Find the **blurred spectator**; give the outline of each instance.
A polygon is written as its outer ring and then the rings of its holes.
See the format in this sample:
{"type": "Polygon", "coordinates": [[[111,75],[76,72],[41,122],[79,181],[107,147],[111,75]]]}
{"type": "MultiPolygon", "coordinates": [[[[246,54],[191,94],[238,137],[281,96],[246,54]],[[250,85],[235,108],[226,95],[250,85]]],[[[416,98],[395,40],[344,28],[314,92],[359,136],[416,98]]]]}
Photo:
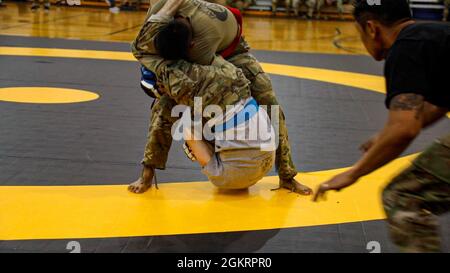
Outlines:
{"type": "Polygon", "coordinates": [[[293,0],[272,0],[272,14],[275,15],[277,10],[278,4],[284,3],[285,5],[287,15],[289,16],[290,14],[292,3],[293,0]]]}
{"type": "Polygon", "coordinates": [[[444,0],[444,4],[445,6],[444,10],[443,21],[448,21],[449,17],[448,19],[449,14],[450,2],[450,0],[444,0]]]}
{"type": "Polygon", "coordinates": [[[318,0],[317,11],[318,11],[317,18],[318,19],[322,18],[321,17],[321,10],[325,2],[329,5],[333,5],[335,1],[336,2],[337,8],[337,10],[339,13],[340,18],[343,19],[343,14],[344,10],[343,5],[343,0],[318,0]]]}
{"type": "MultiPolygon", "coordinates": [[[[34,11],[39,9],[40,5],[40,4],[39,0],[33,0],[33,5],[32,3],[31,10],[33,10],[34,11]]],[[[50,9],[50,2],[51,1],[47,0],[42,1],[44,2],[44,9],[45,11],[49,11],[50,9]]]]}
{"type": "Polygon", "coordinates": [[[120,10],[138,10],[140,6],[140,0],[122,0],[121,3],[120,10]]]}
{"type": "Polygon", "coordinates": [[[308,8],[306,16],[307,19],[311,19],[313,15],[315,7],[316,7],[316,0],[293,0],[293,4],[294,12],[295,16],[299,16],[299,12],[300,8],[304,3],[307,7],[308,8]]]}
{"type": "Polygon", "coordinates": [[[116,14],[120,12],[120,10],[116,5],[115,0],[105,0],[105,1],[109,6],[109,8],[110,6],[109,11],[112,13],[116,14]]]}
{"type": "MultiPolygon", "coordinates": [[[[246,9],[252,5],[254,5],[256,2],[256,0],[226,0],[226,5],[239,9],[242,12],[246,9]]],[[[219,4],[221,4],[220,2],[219,4]]]]}

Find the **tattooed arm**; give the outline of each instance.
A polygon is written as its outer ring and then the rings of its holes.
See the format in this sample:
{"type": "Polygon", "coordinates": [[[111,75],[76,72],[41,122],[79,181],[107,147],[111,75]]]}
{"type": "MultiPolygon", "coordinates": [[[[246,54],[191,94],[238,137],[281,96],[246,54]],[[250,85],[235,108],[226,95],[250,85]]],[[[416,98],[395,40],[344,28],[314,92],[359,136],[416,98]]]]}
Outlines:
{"type": "Polygon", "coordinates": [[[422,130],[424,122],[424,99],[421,95],[413,94],[400,94],[392,99],[389,110],[389,116],[387,121],[376,142],[367,152],[360,161],[356,163],[352,169],[354,173],[353,175],[358,178],[367,174],[390,162],[403,152],[422,130]]]}
{"type": "Polygon", "coordinates": [[[322,184],[317,191],[314,200],[318,200],[327,190],[339,190],[355,183],[359,178],[368,174],[385,165],[399,156],[409,145],[421,131],[425,122],[424,108],[425,104],[424,99],[421,95],[412,94],[399,94],[390,101],[389,118],[382,131],[380,132],[376,141],[357,163],[349,170],[341,174],[322,184]]]}
{"type": "Polygon", "coordinates": [[[434,105],[427,102],[425,102],[424,107],[424,121],[423,128],[426,128],[432,125],[445,116],[449,110],[449,109],[442,108],[434,105]]]}

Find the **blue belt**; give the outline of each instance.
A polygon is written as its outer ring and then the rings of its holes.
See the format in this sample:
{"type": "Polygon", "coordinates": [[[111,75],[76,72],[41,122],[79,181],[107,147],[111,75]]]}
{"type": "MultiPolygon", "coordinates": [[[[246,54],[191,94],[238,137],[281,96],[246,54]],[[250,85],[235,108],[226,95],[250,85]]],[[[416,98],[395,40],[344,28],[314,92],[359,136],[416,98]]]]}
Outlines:
{"type": "Polygon", "coordinates": [[[258,111],[259,110],[259,106],[255,99],[253,97],[244,107],[244,109],[237,113],[230,119],[226,122],[222,124],[214,126],[211,131],[215,133],[223,132],[231,128],[234,128],[241,124],[246,122],[252,118],[258,111]]]}

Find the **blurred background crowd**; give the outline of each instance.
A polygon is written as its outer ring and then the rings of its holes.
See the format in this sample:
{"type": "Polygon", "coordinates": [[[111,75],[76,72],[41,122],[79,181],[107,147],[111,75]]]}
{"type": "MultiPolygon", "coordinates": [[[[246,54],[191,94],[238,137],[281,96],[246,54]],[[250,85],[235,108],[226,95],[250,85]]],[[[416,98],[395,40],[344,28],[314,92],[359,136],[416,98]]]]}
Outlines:
{"type": "MultiPolygon", "coordinates": [[[[315,19],[320,19],[324,20],[333,19],[343,20],[351,18],[350,13],[352,8],[349,0],[206,0],[208,1],[237,8],[245,14],[286,17],[300,18],[308,20],[315,19]]],[[[148,8],[148,0],[88,0],[84,1],[78,0],[31,0],[31,10],[37,10],[42,7],[44,10],[49,11],[52,5],[89,6],[108,7],[111,13],[118,13],[121,11],[131,11],[144,10],[148,8]]],[[[411,8],[416,11],[416,18],[428,20],[436,20],[441,19],[448,22],[450,0],[411,0],[411,8]]],[[[4,0],[0,0],[0,7],[6,7],[4,0]]],[[[27,0],[15,0],[23,2],[27,0]]]]}

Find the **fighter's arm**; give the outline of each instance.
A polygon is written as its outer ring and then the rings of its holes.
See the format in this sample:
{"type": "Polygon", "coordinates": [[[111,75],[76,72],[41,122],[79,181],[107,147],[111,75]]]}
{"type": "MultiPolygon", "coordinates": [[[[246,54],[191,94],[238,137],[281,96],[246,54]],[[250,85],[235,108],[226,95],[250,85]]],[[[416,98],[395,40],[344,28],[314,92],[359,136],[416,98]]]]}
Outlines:
{"type": "Polygon", "coordinates": [[[157,51],[154,45],[154,40],[156,36],[164,25],[164,24],[155,23],[150,20],[145,22],[138,35],[131,45],[131,49],[134,56],[144,67],[153,72],[156,72],[160,67],[171,63],[171,61],[164,60],[163,58],[159,56],[157,51]]]}
{"type": "Polygon", "coordinates": [[[400,155],[409,145],[423,129],[425,118],[424,112],[425,102],[423,96],[411,93],[409,94],[400,94],[393,98],[390,104],[388,120],[384,128],[379,135],[378,139],[371,149],[357,162],[351,170],[354,177],[359,178],[372,172],[388,163],[400,155]]]}
{"type": "MultiPolygon", "coordinates": [[[[173,18],[178,9],[185,0],[169,0],[165,1],[161,0],[151,5],[151,6],[144,24],[135,40],[132,45],[132,50],[135,57],[139,60],[146,55],[157,55],[157,51],[154,45],[154,40],[156,36],[159,32],[161,28],[168,24],[173,18]]],[[[153,70],[147,64],[142,64],[151,70],[153,70]]]]}
{"type": "Polygon", "coordinates": [[[327,190],[339,190],[355,183],[360,178],[372,172],[388,163],[396,158],[403,152],[422,130],[425,118],[424,111],[425,102],[423,96],[411,93],[396,95],[390,103],[388,120],[383,129],[380,133],[375,143],[351,169],[341,174],[322,184],[319,188],[314,199],[315,201],[322,196],[327,190]]]}
{"type": "Polygon", "coordinates": [[[132,53],[137,60],[149,70],[154,71],[159,65],[163,63],[163,59],[157,55],[157,51],[154,45],[154,40],[156,36],[160,30],[164,25],[154,23],[150,21],[146,21],[131,46],[132,53]]]}
{"type": "MultiPolygon", "coordinates": [[[[441,107],[439,107],[428,102],[424,102],[423,119],[423,126],[422,124],[423,129],[425,129],[432,125],[445,116],[449,110],[441,107]]],[[[378,133],[375,135],[363,144],[361,145],[360,149],[361,151],[366,152],[377,142],[380,133],[378,133]]]]}
{"type": "Polygon", "coordinates": [[[424,107],[424,121],[423,128],[427,128],[435,123],[446,115],[449,110],[449,109],[442,108],[427,102],[425,102],[424,107]]]}

